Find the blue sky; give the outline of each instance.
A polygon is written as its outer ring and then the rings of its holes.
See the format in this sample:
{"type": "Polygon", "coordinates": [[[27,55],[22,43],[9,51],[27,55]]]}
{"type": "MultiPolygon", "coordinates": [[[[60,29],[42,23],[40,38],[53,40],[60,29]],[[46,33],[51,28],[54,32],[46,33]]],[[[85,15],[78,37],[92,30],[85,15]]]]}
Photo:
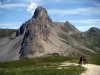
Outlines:
{"type": "Polygon", "coordinates": [[[18,29],[22,24],[23,23],[32,17],[37,6],[42,6],[46,8],[50,17],[51,17],[53,21],[65,22],[68,21],[77,28],[81,31],[86,31],[91,27],[96,27],[100,28],[100,0],[0,0],[0,28],[7,28],[14,29],[18,29]]]}

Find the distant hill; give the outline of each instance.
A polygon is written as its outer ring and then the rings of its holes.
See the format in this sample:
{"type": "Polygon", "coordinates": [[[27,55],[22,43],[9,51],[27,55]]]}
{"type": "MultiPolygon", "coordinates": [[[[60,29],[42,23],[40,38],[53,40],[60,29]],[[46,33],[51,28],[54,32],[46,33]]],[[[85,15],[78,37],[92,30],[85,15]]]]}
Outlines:
{"type": "Polygon", "coordinates": [[[18,30],[15,29],[1,29],[0,27],[0,38],[12,36],[11,35],[18,30]]]}
{"type": "Polygon", "coordinates": [[[75,35],[72,36],[74,39],[82,45],[86,47],[95,51],[95,52],[100,53],[100,29],[99,29],[95,27],[91,27],[88,31],[79,33],[75,35]]]}

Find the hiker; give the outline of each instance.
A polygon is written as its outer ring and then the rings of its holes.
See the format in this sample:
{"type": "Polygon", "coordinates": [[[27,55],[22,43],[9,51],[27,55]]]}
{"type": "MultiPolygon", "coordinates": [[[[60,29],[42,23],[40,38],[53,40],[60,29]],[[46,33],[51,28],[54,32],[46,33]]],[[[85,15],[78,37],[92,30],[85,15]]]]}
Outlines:
{"type": "Polygon", "coordinates": [[[81,65],[84,64],[84,66],[87,62],[87,60],[86,56],[81,56],[79,60],[79,64],[81,65]]]}
{"type": "Polygon", "coordinates": [[[84,66],[87,62],[87,60],[86,56],[83,56],[83,60],[84,66]]]}
{"type": "Polygon", "coordinates": [[[82,65],[83,61],[83,56],[81,56],[79,60],[79,64],[82,65]]]}

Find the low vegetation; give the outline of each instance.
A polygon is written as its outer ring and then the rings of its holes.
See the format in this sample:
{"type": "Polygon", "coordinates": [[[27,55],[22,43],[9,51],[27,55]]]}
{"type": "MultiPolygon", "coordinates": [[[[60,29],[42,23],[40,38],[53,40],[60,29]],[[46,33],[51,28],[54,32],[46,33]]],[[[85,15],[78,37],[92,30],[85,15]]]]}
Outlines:
{"type": "MultiPolygon", "coordinates": [[[[26,59],[13,61],[5,62],[0,62],[0,75],[80,75],[83,71],[87,70],[81,66],[75,66],[73,65],[61,67],[60,64],[61,62],[65,62],[65,61],[67,62],[78,63],[79,58],[75,57],[71,57],[57,56],[50,56],[46,57],[41,57],[30,59],[26,59]]],[[[87,63],[90,63],[100,65],[100,60],[99,62],[100,55],[92,55],[94,56],[89,56],[88,59],[89,62],[87,63]]]]}
{"type": "Polygon", "coordinates": [[[15,32],[17,31],[14,29],[0,29],[0,38],[12,36],[11,35],[15,32]]]}
{"type": "Polygon", "coordinates": [[[54,66],[57,62],[58,65],[58,63],[66,61],[71,62],[76,62],[77,60],[77,58],[76,57],[72,57],[58,56],[50,56],[46,57],[39,57],[31,59],[25,59],[21,60],[17,61],[19,60],[15,61],[5,62],[0,62],[0,68],[16,68],[28,66],[34,65],[32,66],[43,66],[48,65],[46,66],[51,65],[53,64],[54,66]]]}
{"type": "Polygon", "coordinates": [[[91,55],[93,56],[89,57],[89,63],[93,64],[100,65],[100,54],[95,54],[97,55],[91,55]]]}
{"type": "MultiPolygon", "coordinates": [[[[74,35],[71,36],[82,45],[87,47],[88,48],[89,48],[95,51],[98,49],[96,48],[100,48],[100,35],[95,35],[84,32],[85,33],[81,33],[74,35]]],[[[100,51],[96,51],[99,53],[100,53],[100,51]]]]}
{"type": "Polygon", "coordinates": [[[92,53],[89,51],[79,47],[76,47],[76,49],[82,53],[84,54],[82,55],[85,55],[89,57],[93,56],[95,54],[93,53],[92,53]]]}
{"type": "Polygon", "coordinates": [[[93,64],[100,65],[100,54],[95,54],[81,48],[77,47],[77,51],[78,50],[84,54],[86,55],[88,62],[88,63],[93,64]]]}
{"type": "Polygon", "coordinates": [[[43,57],[30,59],[26,59],[17,61],[3,62],[0,63],[0,75],[78,75],[84,71],[85,71],[85,68],[84,68],[80,66],[71,66],[61,67],[60,64],[62,62],[66,62],[64,61],[71,62],[76,62],[74,61],[78,59],[77,58],[73,58],[61,56],[50,56],[48,57],[43,57]]]}
{"type": "Polygon", "coordinates": [[[33,66],[33,68],[31,65],[30,67],[18,68],[4,69],[0,70],[0,75],[78,75],[84,71],[85,69],[83,67],[79,66],[70,66],[64,67],[52,66],[46,67],[48,66],[36,67],[33,66]]]}

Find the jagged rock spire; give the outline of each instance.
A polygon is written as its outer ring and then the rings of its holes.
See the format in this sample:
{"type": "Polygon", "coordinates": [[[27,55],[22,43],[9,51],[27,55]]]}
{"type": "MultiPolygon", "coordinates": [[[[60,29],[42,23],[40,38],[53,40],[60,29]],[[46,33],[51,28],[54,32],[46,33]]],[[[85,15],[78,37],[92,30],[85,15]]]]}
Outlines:
{"type": "Polygon", "coordinates": [[[32,18],[39,20],[43,20],[41,21],[45,20],[49,20],[47,21],[52,22],[52,20],[48,15],[48,13],[46,9],[41,6],[38,6],[36,9],[32,18]]]}

